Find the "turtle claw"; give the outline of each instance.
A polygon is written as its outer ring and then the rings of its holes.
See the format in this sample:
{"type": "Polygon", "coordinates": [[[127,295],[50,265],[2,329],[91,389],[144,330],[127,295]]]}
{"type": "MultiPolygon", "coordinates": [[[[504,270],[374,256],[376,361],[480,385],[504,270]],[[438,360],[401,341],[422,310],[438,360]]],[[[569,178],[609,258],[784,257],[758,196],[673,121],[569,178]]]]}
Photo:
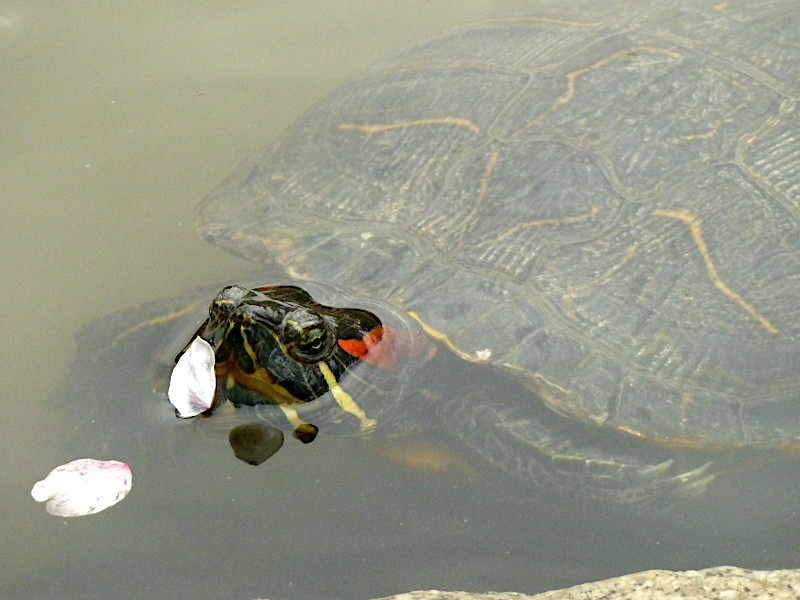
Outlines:
{"type": "Polygon", "coordinates": [[[700,466],[675,476],[671,480],[681,487],[681,490],[685,495],[693,497],[704,493],[710,483],[716,476],[709,471],[713,463],[709,461],[700,466]]]}
{"type": "Polygon", "coordinates": [[[697,467],[670,477],[661,478],[674,464],[674,459],[670,459],[659,463],[639,470],[639,475],[642,479],[649,480],[661,480],[666,487],[678,487],[688,496],[695,496],[704,492],[709,484],[714,478],[714,474],[708,472],[713,463],[709,461],[697,467]]]}
{"type": "Polygon", "coordinates": [[[641,469],[638,473],[644,478],[654,478],[666,472],[674,463],[674,459],[669,459],[657,464],[641,469]]]}
{"type": "Polygon", "coordinates": [[[678,490],[682,496],[693,497],[703,493],[706,489],[708,485],[714,478],[714,474],[708,472],[713,463],[710,461],[688,471],[666,478],[661,477],[674,464],[674,460],[671,459],[648,468],[643,469],[639,472],[644,478],[658,482],[666,488],[673,488],[678,490]]]}
{"type": "MultiPolygon", "coordinates": [[[[653,464],[643,465],[637,458],[620,456],[611,461],[605,460],[601,462],[606,468],[604,473],[600,474],[596,470],[592,473],[591,482],[584,482],[589,495],[601,499],[610,497],[615,503],[646,505],[650,508],[671,506],[704,493],[710,483],[714,478],[714,474],[709,472],[713,462],[707,462],[697,467],[673,475],[669,473],[674,467],[674,458],[653,464]]],[[[598,461],[586,460],[597,464],[598,461]]]]}

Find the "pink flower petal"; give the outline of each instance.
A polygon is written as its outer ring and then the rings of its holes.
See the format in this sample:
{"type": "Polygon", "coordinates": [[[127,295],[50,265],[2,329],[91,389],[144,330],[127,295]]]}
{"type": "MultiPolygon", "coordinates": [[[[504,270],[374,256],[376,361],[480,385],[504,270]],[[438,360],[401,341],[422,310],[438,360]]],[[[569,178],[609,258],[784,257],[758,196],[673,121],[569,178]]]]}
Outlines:
{"type": "Polygon", "coordinates": [[[196,337],[190,346],[178,361],[172,372],[168,393],[169,400],[177,410],[180,417],[185,418],[193,417],[211,408],[215,394],[216,378],[214,370],[215,360],[214,352],[210,344],[200,337],[196,337]]]}
{"type": "Polygon", "coordinates": [[[46,507],[47,512],[55,516],[70,517],[87,515],[102,511],[122,500],[131,489],[132,479],[130,468],[124,463],[116,461],[104,461],[92,459],[78,459],[53,469],[45,479],[36,483],[30,493],[37,502],[47,502],[46,507]]]}

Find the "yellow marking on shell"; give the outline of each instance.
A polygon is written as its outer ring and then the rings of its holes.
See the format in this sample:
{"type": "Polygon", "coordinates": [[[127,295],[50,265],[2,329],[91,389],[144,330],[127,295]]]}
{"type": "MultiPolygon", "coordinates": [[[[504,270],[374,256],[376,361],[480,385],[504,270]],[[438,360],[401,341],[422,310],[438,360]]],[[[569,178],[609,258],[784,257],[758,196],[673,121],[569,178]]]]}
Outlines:
{"type": "MultiPolygon", "coordinates": [[[[564,105],[569,103],[575,97],[577,80],[582,76],[590,72],[603,67],[616,60],[632,61],[638,56],[643,54],[660,55],[677,59],[682,55],[669,49],[643,46],[635,46],[614,53],[586,67],[571,72],[566,75],[566,88],[563,94],[552,103],[549,112],[554,112],[564,105]]],[[[545,112],[528,123],[514,134],[514,138],[520,135],[528,128],[537,125],[549,115],[545,112]]]]}
{"type": "Polygon", "coordinates": [[[690,406],[693,401],[693,395],[689,392],[684,392],[681,397],[679,405],[679,411],[680,419],[681,423],[685,423],[688,418],[688,410],[690,406]]]}
{"type": "Polygon", "coordinates": [[[577,297],[580,291],[585,291],[597,286],[602,285],[611,280],[615,274],[621,270],[626,264],[632,260],[637,251],[637,245],[630,245],[620,260],[620,261],[610,267],[604,272],[594,279],[589,281],[583,285],[570,288],[562,295],[562,304],[567,315],[574,320],[578,319],[575,309],[573,299],[577,297]]]}
{"type": "Polygon", "coordinates": [[[483,173],[479,182],[479,190],[478,195],[472,208],[469,213],[462,218],[462,226],[460,234],[462,241],[469,225],[475,216],[479,211],[484,199],[488,193],[489,183],[493,173],[499,160],[499,153],[493,150],[490,154],[483,173]]]}
{"type": "Polygon", "coordinates": [[[488,361],[491,357],[491,351],[487,349],[474,354],[468,353],[460,349],[451,342],[447,335],[435,329],[423,321],[416,312],[409,312],[408,314],[419,323],[427,335],[433,339],[442,343],[458,356],[465,360],[472,362],[488,361]]]}
{"type": "Polygon", "coordinates": [[[323,376],[337,403],[343,410],[359,419],[360,423],[360,427],[362,431],[368,431],[374,429],[377,424],[377,420],[368,418],[364,412],[351,397],[351,396],[340,387],[336,378],[327,364],[321,362],[318,365],[323,376]]]}
{"type": "Polygon", "coordinates": [[[473,210],[473,213],[477,212],[480,203],[487,194],[488,190],[489,182],[498,162],[499,154],[497,151],[493,151],[490,155],[486,166],[484,172],[481,177],[480,182],[479,202],[473,210]]]}
{"type": "Polygon", "coordinates": [[[566,225],[578,223],[590,219],[595,216],[600,212],[600,208],[596,206],[592,206],[588,213],[569,217],[551,218],[541,219],[529,222],[520,223],[509,229],[495,239],[495,242],[503,241],[521,231],[535,227],[548,226],[566,225]]]}
{"type": "Polygon", "coordinates": [[[707,247],[703,238],[700,220],[689,212],[660,209],[654,211],[654,215],[677,219],[681,221],[688,227],[693,240],[704,264],[708,277],[716,288],[725,296],[736,303],[740,308],[753,318],[768,332],[772,334],[778,333],[775,326],[739,295],[728,287],[720,278],[712,261],[707,247]]]}
{"type": "Polygon", "coordinates": [[[599,285],[609,280],[632,259],[636,253],[637,249],[636,245],[631,245],[626,250],[620,262],[612,266],[603,273],[594,281],[587,285],[586,287],[590,287],[594,285],[599,285]]]}
{"type": "Polygon", "coordinates": [[[674,51],[661,48],[642,46],[636,46],[616,52],[607,57],[602,59],[587,67],[572,72],[567,75],[567,88],[564,94],[554,102],[552,109],[554,109],[572,100],[575,94],[576,80],[583,75],[618,59],[630,61],[643,54],[659,55],[671,58],[680,58],[681,54],[674,51]]]}
{"type": "Polygon", "coordinates": [[[628,426],[616,426],[614,430],[641,440],[646,440],[648,444],[654,445],[674,450],[681,450],[704,451],[719,450],[723,448],[723,444],[714,444],[704,440],[665,436],[658,436],[649,431],[641,431],[628,426]]]}
{"type": "Polygon", "coordinates": [[[466,128],[476,134],[480,133],[480,128],[472,121],[466,118],[454,117],[442,117],[440,118],[431,118],[393,123],[373,125],[359,124],[340,124],[339,129],[345,131],[353,131],[370,134],[387,132],[393,130],[402,129],[419,126],[436,125],[452,125],[466,128]]]}

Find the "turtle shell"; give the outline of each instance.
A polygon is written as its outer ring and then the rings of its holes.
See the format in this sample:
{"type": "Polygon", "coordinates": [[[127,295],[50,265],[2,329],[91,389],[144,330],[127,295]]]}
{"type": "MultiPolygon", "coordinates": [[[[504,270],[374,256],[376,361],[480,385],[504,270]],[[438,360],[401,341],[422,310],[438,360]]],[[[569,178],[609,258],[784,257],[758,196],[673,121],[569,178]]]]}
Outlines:
{"type": "Polygon", "coordinates": [[[551,409],[576,421],[604,426],[671,447],[706,448],[797,445],[800,434],[800,142],[800,12],[795,1],[725,4],[664,2],[652,11],[619,13],[604,21],[537,18],[507,19],[460,29],[380,63],[341,86],[286,132],[281,141],[255,154],[200,206],[199,226],[206,239],[251,259],[280,263],[290,276],[318,280],[375,297],[414,314],[463,359],[489,364],[523,381],[551,409]]]}

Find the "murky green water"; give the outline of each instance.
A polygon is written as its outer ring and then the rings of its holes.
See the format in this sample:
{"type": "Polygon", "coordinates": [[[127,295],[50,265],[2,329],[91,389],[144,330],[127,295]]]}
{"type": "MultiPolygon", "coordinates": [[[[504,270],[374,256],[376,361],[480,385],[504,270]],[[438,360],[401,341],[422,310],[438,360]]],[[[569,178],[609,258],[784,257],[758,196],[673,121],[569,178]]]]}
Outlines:
{"type": "MultiPolygon", "coordinates": [[[[295,117],[349,74],[389,52],[421,40],[451,25],[519,8],[522,3],[406,2],[306,2],[223,5],[86,3],[6,3],[0,6],[0,61],[6,76],[0,95],[4,115],[0,151],[3,204],[2,233],[5,416],[2,420],[3,511],[0,596],[11,598],[219,598],[366,598],[419,588],[538,591],[646,568],[697,568],[729,562],[748,567],[797,567],[800,522],[786,498],[797,498],[792,465],[744,466],[744,479],[720,480],[710,494],[685,511],[657,518],[628,516],[555,504],[490,473],[429,475],[386,462],[358,440],[321,438],[307,447],[292,442],[257,470],[232,458],[223,431],[175,420],[168,407],[129,402],[114,391],[131,389],[129,382],[98,380],[91,366],[66,377],[76,351],[73,335],[87,322],[148,301],[253,272],[253,266],[205,244],[193,231],[193,207],[244,157],[274,137],[295,117]],[[134,465],[134,490],[123,503],[95,517],[67,520],[50,517],[29,496],[31,485],[60,462],[104,452],[134,465]],[[129,413],[102,411],[103,401],[129,406],[129,413]]],[[[142,382],[145,355],[135,355],[130,366],[131,381],[142,382]]]]}

